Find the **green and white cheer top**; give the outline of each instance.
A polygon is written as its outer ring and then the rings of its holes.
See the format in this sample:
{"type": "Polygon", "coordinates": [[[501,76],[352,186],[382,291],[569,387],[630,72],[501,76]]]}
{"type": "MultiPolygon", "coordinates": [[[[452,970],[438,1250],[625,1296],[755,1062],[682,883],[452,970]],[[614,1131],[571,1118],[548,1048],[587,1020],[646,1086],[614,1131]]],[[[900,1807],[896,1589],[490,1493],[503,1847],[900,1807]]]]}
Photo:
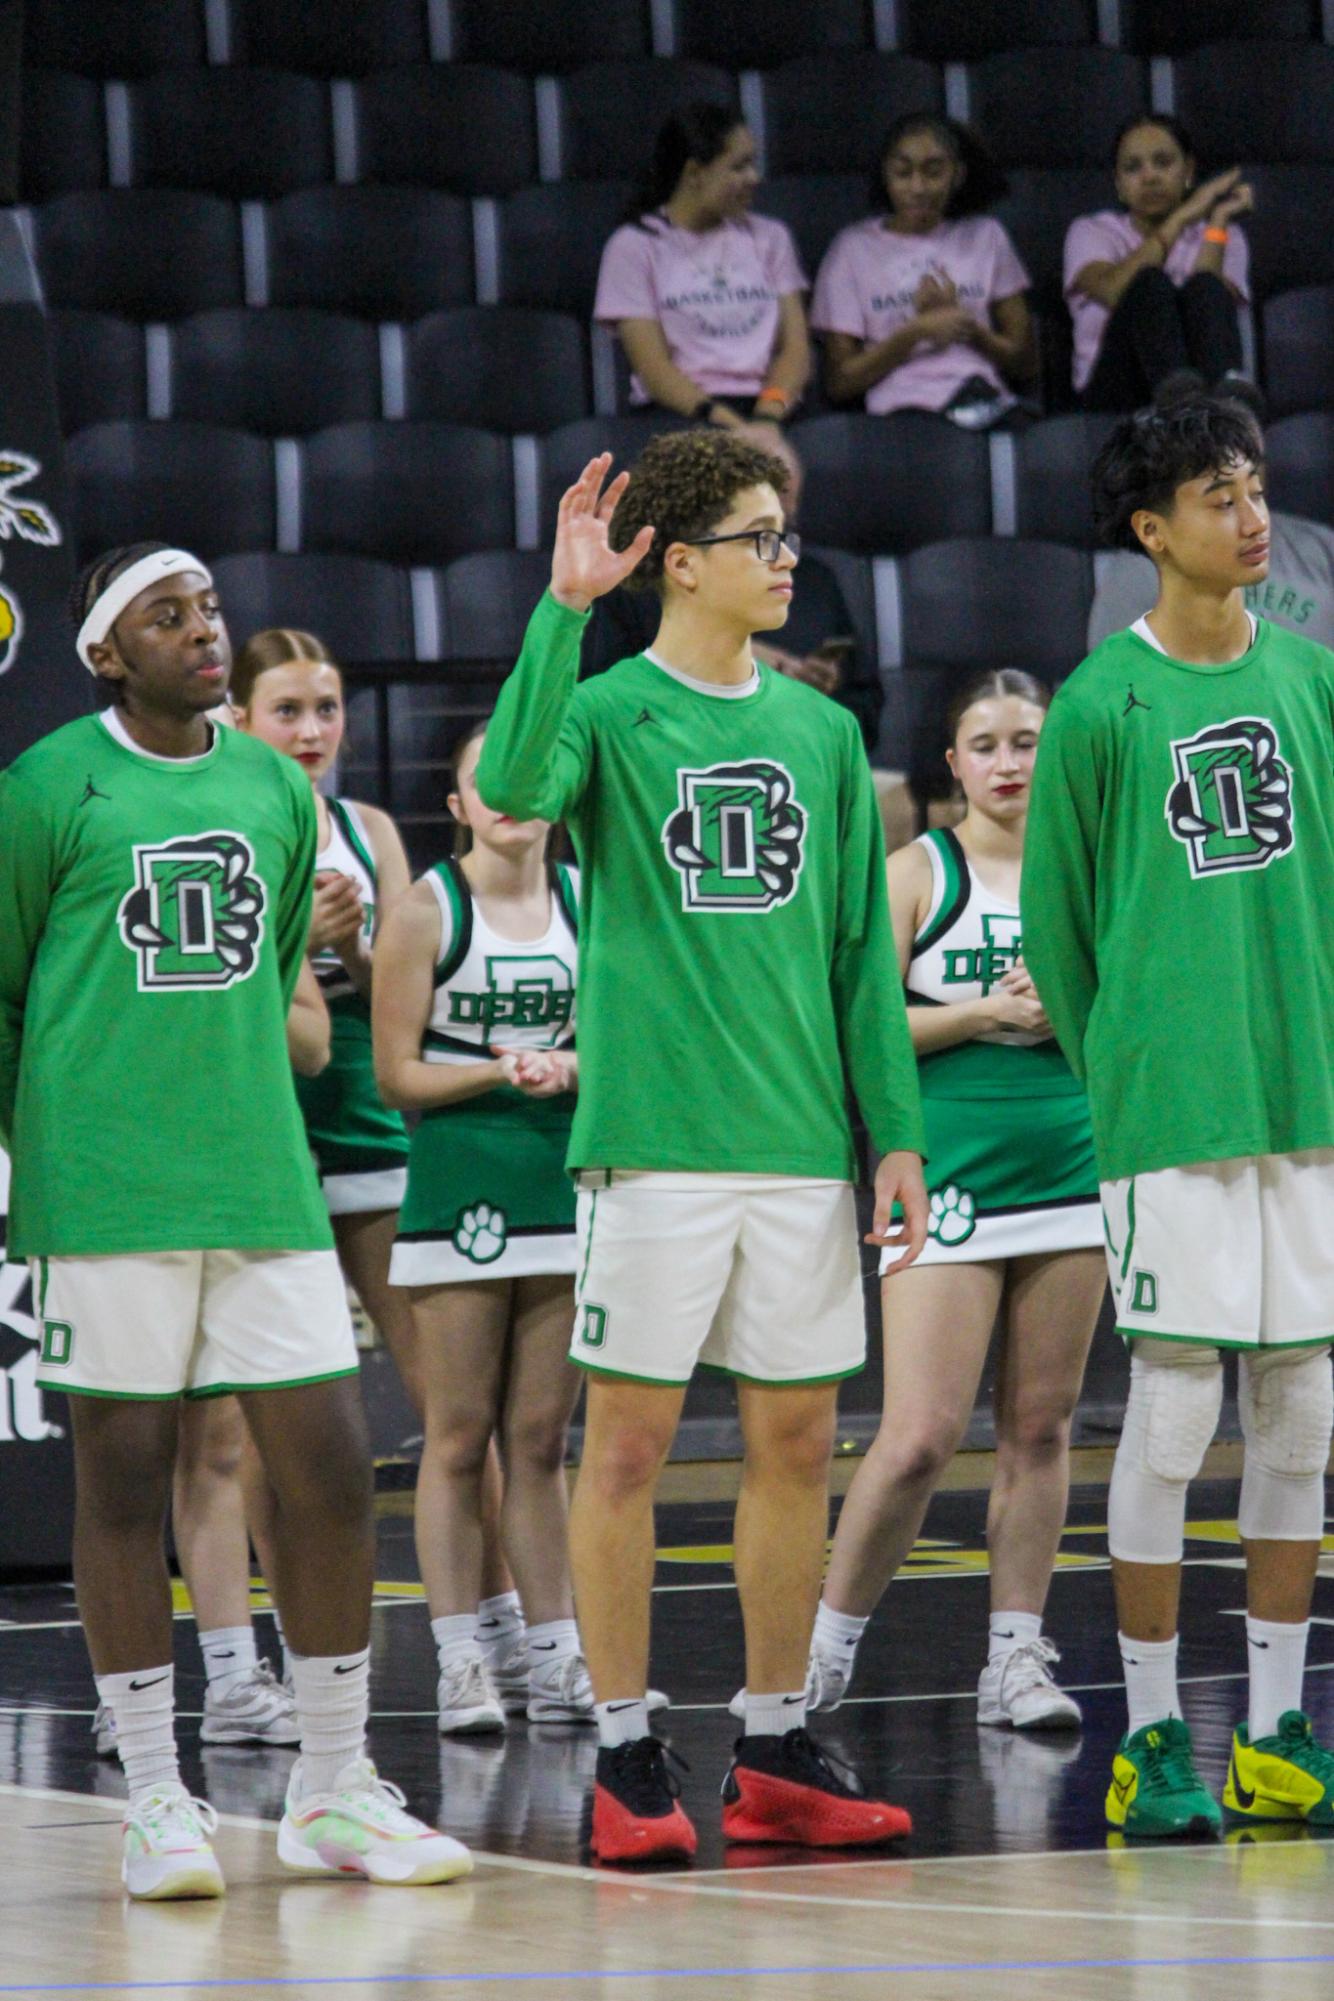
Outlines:
{"type": "MultiPolygon", "coordinates": [[[[928,1146],[929,1238],[920,1262],[967,1262],[1102,1245],[1102,1230],[1088,1109],[1083,1092],[1056,1043],[1026,1031],[998,1029],[920,1058],[919,1071],[928,1146]]],[[[988,996],[1022,957],[1020,909],[986,886],[952,830],[934,830],[918,839],[932,866],[931,904],[913,942],[905,995],[909,1008],[965,1003],[988,996]]]]}

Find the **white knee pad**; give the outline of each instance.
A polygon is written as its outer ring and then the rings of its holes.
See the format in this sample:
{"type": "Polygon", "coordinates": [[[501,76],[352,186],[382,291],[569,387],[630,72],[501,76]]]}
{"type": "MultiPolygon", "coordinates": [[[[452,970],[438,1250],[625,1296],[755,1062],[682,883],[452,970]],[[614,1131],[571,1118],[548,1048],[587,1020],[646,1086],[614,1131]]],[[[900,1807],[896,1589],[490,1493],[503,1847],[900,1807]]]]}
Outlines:
{"type": "Polygon", "coordinates": [[[1186,1492],[1189,1481],[1197,1475],[1217,1426],[1222,1400],[1223,1372],[1217,1349],[1196,1344],[1138,1340],[1132,1351],[1130,1389],[1109,1492],[1108,1536],[1111,1555],[1123,1561],[1166,1564],[1179,1561],[1183,1553],[1186,1492]]]}
{"type": "Polygon", "coordinates": [[[1243,1355],[1239,1385],[1239,1415],[1246,1445],[1238,1524],[1244,1539],[1320,1540],[1324,1529],[1324,1476],[1334,1429],[1334,1379],[1328,1346],[1314,1349],[1279,1349],[1243,1355]]]}

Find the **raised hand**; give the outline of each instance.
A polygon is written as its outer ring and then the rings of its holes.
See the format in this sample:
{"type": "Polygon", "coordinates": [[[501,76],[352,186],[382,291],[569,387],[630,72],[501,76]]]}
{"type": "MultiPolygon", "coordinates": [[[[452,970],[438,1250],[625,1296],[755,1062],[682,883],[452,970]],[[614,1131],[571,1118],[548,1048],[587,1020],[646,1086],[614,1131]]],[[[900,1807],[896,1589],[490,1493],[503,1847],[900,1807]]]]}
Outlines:
{"type": "Polygon", "coordinates": [[[565,493],[560,501],[552,561],[551,590],[557,601],[576,611],[586,611],[593,600],[611,591],[628,576],[648,552],[655,532],[651,524],[643,527],[623,553],[612,550],[608,532],[613,513],[628,484],[629,472],[622,472],[603,489],[612,461],[608,452],[591,460],[577,481],[565,493]]]}
{"type": "Polygon", "coordinates": [[[1236,217],[1253,209],[1254,203],[1254,194],[1250,183],[1239,182],[1209,210],[1209,221],[1212,226],[1225,227],[1236,217]]]}

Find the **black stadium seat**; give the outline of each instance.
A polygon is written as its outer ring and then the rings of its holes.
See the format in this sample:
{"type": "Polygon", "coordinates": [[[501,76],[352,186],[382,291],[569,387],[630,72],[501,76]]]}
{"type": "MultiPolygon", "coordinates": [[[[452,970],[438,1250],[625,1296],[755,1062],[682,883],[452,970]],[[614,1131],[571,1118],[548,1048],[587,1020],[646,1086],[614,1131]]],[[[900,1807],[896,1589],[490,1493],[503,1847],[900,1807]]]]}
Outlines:
{"type": "Polygon", "coordinates": [[[1099,47],[1043,49],[1012,49],[977,62],[969,71],[970,118],[1002,165],[1104,166],[1110,179],[1112,149],[1116,133],[1127,118],[1149,106],[1146,63],[1127,52],[1099,47]]]}
{"type": "Polygon", "coordinates": [[[634,62],[604,60],[591,63],[558,80],[558,93],[562,174],[568,178],[629,178],[638,180],[650,160],[656,131],[669,115],[696,101],[713,101],[739,108],[736,78],[723,70],[692,62],[649,59],[634,62]]]}
{"type": "Polygon", "coordinates": [[[287,0],[230,0],[231,59],[239,64],[265,65],[329,77],[350,77],[387,65],[425,62],[430,55],[425,0],[287,0]]]}
{"type": "Polygon", "coordinates": [[[200,188],[237,199],[274,197],[333,178],[330,102],[327,86],[312,78],[274,71],[215,68],[156,75],[130,86],[132,181],[140,187],[200,188]]]}
{"type": "Polygon", "coordinates": [[[1282,290],[1334,281],[1334,228],[1313,225],[1313,219],[1334,217],[1334,164],[1266,164],[1247,169],[1247,177],[1254,190],[1257,215],[1244,221],[1251,253],[1251,281],[1254,294],[1260,298],[1282,290]]]}
{"type": "Polygon", "coordinates": [[[362,181],[424,185],[472,195],[500,195],[537,179],[537,157],[533,88],[530,79],[486,65],[453,64],[381,71],[363,78],[356,87],[359,171],[362,181]]]}
{"type": "Polygon", "coordinates": [[[614,473],[630,465],[654,435],[684,427],[686,421],[661,410],[617,416],[597,415],[558,428],[542,440],[539,515],[539,534],[546,545],[553,541],[559,500],[592,458],[606,451],[612,454],[614,473]]]}
{"type": "MultiPolygon", "coordinates": [[[[452,0],[453,59],[486,62],[536,73],[560,72],[583,62],[641,57],[650,53],[649,0],[561,0],[558,6],[550,0],[452,0]]],[[[634,117],[633,107],[626,106],[627,117],[634,117]]]]}
{"type": "Polygon", "coordinates": [[[988,440],[932,413],[903,412],[888,416],[842,413],[818,417],[792,427],[792,441],[805,469],[801,509],[801,531],[816,543],[870,554],[899,552],[955,536],[987,536],[992,526],[988,440]]]}
{"type": "Polygon", "coordinates": [[[1116,205],[1110,166],[1080,168],[1019,167],[1009,171],[1009,190],[992,211],[1006,228],[1033,281],[1035,301],[1048,308],[1062,306],[1064,240],[1070,225],[1078,216],[1116,205]]]}
{"type": "Polygon", "coordinates": [[[92,78],[64,71],[28,69],[22,72],[19,167],[19,190],[24,201],[37,201],[82,188],[105,187],[108,168],[103,90],[92,78]]]}
{"type": "Polygon", "coordinates": [[[873,43],[870,0],[788,0],[676,0],[676,46],[680,55],[739,68],[766,68],[792,57],[815,54],[830,49],[869,49],[873,43]]]}
{"type": "Polygon", "coordinates": [[[1089,470],[1093,457],[1116,422],[1116,416],[1080,412],[1052,417],[1016,435],[1017,532],[1020,537],[1058,542],[1091,549],[1099,545],[1093,522],[1089,470]]]}
{"type": "Polygon", "coordinates": [[[409,565],[437,565],[478,549],[510,547],[515,534],[512,456],[508,440],[491,431],[437,422],[401,422],[341,424],[308,438],[302,453],[302,541],[304,548],[349,551],[409,565]]]}
{"type": "Polygon", "coordinates": [[[765,181],[758,193],[755,210],[784,222],[793,235],[806,275],[813,285],[821,259],[839,231],[869,214],[868,197],[869,174],[864,173],[779,176],[765,181]]]}
{"type": "Polygon", "coordinates": [[[1174,67],[1176,110],[1190,130],[1203,159],[1225,165],[1237,162],[1334,162],[1334,47],[1278,42],[1263,44],[1252,42],[1212,43],[1178,59],[1174,67]]]}
{"type": "Polygon", "coordinates": [[[47,326],[62,431],[66,434],[106,421],[143,419],[146,415],[146,356],[143,326],[108,314],[56,309],[49,314],[47,326]]]}
{"type": "Polygon", "coordinates": [[[903,113],[944,110],[944,81],[938,66],[910,56],[858,51],[800,57],[769,72],[762,78],[767,169],[771,173],[859,172],[868,176],[874,165],[876,148],[891,124],[903,113]]]}
{"type": "Polygon", "coordinates": [[[340,186],[307,189],[273,204],[267,215],[271,304],[321,306],[378,319],[409,318],[471,300],[475,292],[471,208],[464,198],[432,189],[340,186]]]}
{"type": "Polygon", "coordinates": [[[23,58],[26,65],[73,70],[90,76],[123,79],[170,68],[179,69],[205,61],[204,0],[37,0],[24,9],[23,58]]]}
{"type": "Polygon", "coordinates": [[[1273,508],[1334,526],[1334,412],[1327,409],[1292,415],[1267,426],[1266,439],[1268,497],[1273,508]]]}
{"type": "Polygon", "coordinates": [[[601,255],[607,239],[627,214],[633,190],[627,181],[571,181],[525,187],[508,197],[499,207],[499,298],[501,303],[571,312],[584,319],[591,316],[601,255]]]}
{"type": "Polygon", "coordinates": [[[313,632],[325,641],[340,662],[412,660],[415,652],[410,583],[407,571],[380,561],[342,554],[278,554],[258,552],[225,555],[211,566],[222,607],[235,648],[259,630],[280,625],[313,632]]]}
{"type": "Polygon", "coordinates": [[[213,195],[172,191],[119,189],[68,194],[32,210],[36,259],[48,304],[109,312],[144,320],[168,320],[215,306],[240,304],[243,296],[239,221],[237,207],[213,195]]]}
{"type": "Polygon", "coordinates": [[[984,0],[898,0],[898,45],[908,51],[944,61],[971,61],[1008,49],[1022,47],[1090,44],[1098,40],[1097,0],[984,0]]]}
{"type": "Polygon", "coordinates": [[[1245,39],[1288,40],[1316,39],[1320,32],[1320,0],[1265,0],[1265,6],[1256,7],[1251,0],[1191,0],[1184,6],[1181,0],[1119,0],[1121,44],[1148,54],[1175,54],[1208,42],[1245,39]]]}
{"type": "Polygon", "coordinates": [[[314,309],[222,309],[184,319],[174,330],[172,352],[172,416],[228,425],[270,435],[302,434],[334,423],[379,416],[381,408],[379,335],[369,322],[314,309]]]}
{"type": "Polygon", "coordinates": [[[407,415],[512,432],[546,432],[589,413],[588,368],[585,326],[568,315],[492,305],[441,312],[420,320],[408,331],[407,415]]]}
{"type": "Polygon", "coordinates": [[[272,446],[252,434],[208,425],[155,422],[118,422],[92,426],[67,440],[66,465],[79,558],[83,561],[109,546],[159,538],[192,549],[208,560],[221,550],[271,547],[275,533],[275,496],[272,446]]]}
{"type": "Polygon", "coordinates": [[[442,572],[439,579],[445,656],[451,659],[517,659],[526,626],[550,580],[551,558],[545,551],[487,551],[463,557],[442,572]]]}
{"type": "Polygon", "coordinates": [[[1269,299],[1263,309],[1263,347],[1265,387],[1271,414],[1276,417],[1306,409],[1334,407],[1334,286],[1326,284],[1282,292],[1269,299]]]}

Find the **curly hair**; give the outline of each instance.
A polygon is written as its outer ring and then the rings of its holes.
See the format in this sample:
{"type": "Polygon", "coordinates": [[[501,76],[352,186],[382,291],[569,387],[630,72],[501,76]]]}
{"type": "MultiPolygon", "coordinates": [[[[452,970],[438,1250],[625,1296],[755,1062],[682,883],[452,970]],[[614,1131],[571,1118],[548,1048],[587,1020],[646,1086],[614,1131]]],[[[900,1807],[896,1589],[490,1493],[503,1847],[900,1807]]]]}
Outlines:
{"type": "Polygon", "coordinates": [[[1113,547],[1142,553],[1142,545],[1131,523],[1137,510],[1169,513],[1177,490],[1189,481],[1247,460],[1260,467],[1265,457],[1262,433],[1250,409],[1237,400],[1200,393],[1183,395],[1141,410],[1118,422],[1092,461],[1091,475],[1094,522],[1102,541],[1113,547]]]}
{"type": "Polygon", "coordinates": [[[789,481],[788,469],[778,457],[716,426],[665,433],[651,440],[634,465],[628,485],[614,513],[608,534],[613,549],[625,550],[643,525],[652,522],[656,529],[651,547],[627,581],[628,588],[662,587],[665,552],[671,544],[705,536],[727,516],[739,492],[767,483],[782,497],[789,481]]]}

